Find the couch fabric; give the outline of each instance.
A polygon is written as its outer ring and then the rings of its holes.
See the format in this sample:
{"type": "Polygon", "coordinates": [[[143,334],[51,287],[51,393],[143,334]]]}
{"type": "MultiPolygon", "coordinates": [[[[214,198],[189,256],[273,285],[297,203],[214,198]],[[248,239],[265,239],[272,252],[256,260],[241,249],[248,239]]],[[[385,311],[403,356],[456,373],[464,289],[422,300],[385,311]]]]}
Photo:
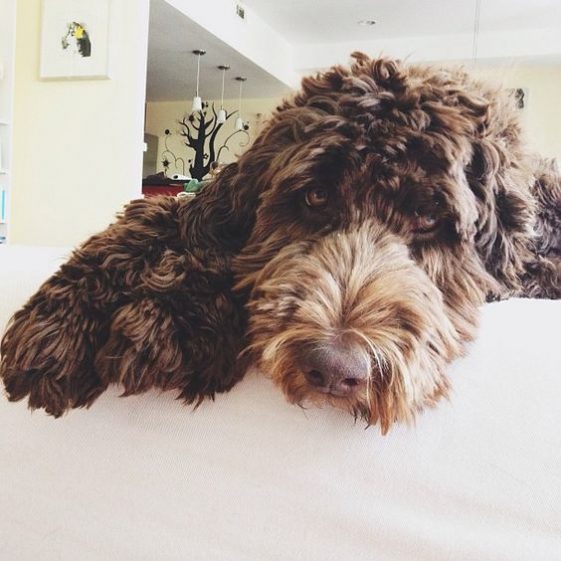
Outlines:
{"type": "MultiPolygon", "coordinates": [[[[0,559],[12,561],[182,561],[186,560],[227,561],[311,560],[324,561],[561,561],[561,358],[561,302],[514,300],[483,307],[480,336],[466,357],[450,368],[454,390],[450,400],[420,416],[415,427],[398,426],[383,438],[376,427],[367,430],[342,412],[292,407],[265,377],[252,372],[235,389],[194,411],[178,402],[172,394],[153,392],[120,400],[117,387],[107,392],[88,410],[76,410],[57,420],[0,397],[0,559]]],[[[68,250],[0,246],[0,332],[9,317],[56,268],[68,250]]]]}

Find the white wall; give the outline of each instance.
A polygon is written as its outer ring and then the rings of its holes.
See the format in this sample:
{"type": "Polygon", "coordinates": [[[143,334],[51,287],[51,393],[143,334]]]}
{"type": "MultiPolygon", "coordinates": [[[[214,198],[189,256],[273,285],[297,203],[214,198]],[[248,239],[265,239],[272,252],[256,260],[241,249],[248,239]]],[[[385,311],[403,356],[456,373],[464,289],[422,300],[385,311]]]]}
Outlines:
{"type": "MultiPolygon", "coordinates": [[[[484,78],[511,88],[526,88],[529,93],[526,107],[521,114],[530,148],[545,156],[561,158],[561,123],[559,119],[559,103],[561,99],[561,64],[533,65],[503,62],[502,64],[486,65],[479,65],[472,71],[484,78]]],[[[176,134],[179,129],[177,122],[188,110],[191,104],[190,100],[167,102],[152,102],[147,104],[146,117],[146,132],[158,136],[160,140],[158,152],[158,171],[164,170],[161,164],[164,137],[163,132],[167,127],[176,134]]],[[[243,100],[244,118],[249,120],[252,141],[267,118],[281,100],[277,98],[269,99],[253,99],[243,100]]],[[[181,137],[175,134],[167,143],[177,155],[191,157],[192,153],[185,148],[181,137]]],[[[236,142],[231,142],[232,150],[221,158],[224,162],[230,162],[246,148],[236,142]]],[[[225,100],[225,108],[237,108],[237,100],[225,100]]],[[[233,124],[230,120],[223,130],[233,130],[233,124]]],[[[171,174],[182,170],[173,168],[171,174]]],[[[225,136],[221,133],[219,140],[225,136]]]]}
{"type": "MultiPolygon", "coordinates": [[[[324,68],[336,63],[344,64],[348,62],[350,53],[357,50],[376,56],[383,55],[417,62],[436,61],[473,60],[473,34],[448,35],[444,33],[440,35],[425,35],[414,37],[382,38],[371,40],[354,40],[346,42],[332,43],[306,44],[299,49],[298,56],[294,58],[296,70],[301,74],[320,68],[324,68]]],[[[477,46],[477,58],[482,61],[486,60],[533,57],[533,58],[558,57],[561,53],[561,33],[553,18],[550,29],[495,30],[484,30],[479,36],[477,46]]]]}
{"type": "Polygon", "coordinates": [[[561,63],[546,65],[513,63],[493,66],[489,65],[480,65],[474,70],[478,75],[491,80],[497,81],[510,88],[523,88],[528,90],[527,105],[522,112],[523,121],[529,145],[532,149],[547,157],[557,157],[561,163],[561,115],[559,109],[559,105],[561,98],[561,63]]]}
{"type": "MultiPolygon", "coordinates": [[[[41,0],[18,0],[16,54],[11,226],[10,242],[28,244],[73,245],[106,226],[124,203],[140,194],[141,179],[147,32],[149,0],[112,0],[112,27],[114,38],[111,50],[112,80],[44,81],[39,79],[39,51],[41,0]]],[[[545,155],[561,156],[561,135],[557,113],[561,90],[561,66],[520,66],[509,68],[481,70],[494,76],[500,74],[508,85],[529,88],[529,108],[525,113],[531,145],[545,155]]],[[[190,102],[148,103],[146,131],[161,137],[165,128],[177,130],[177,121],[185,112],[190,102]]],[[[244,100],[244,117],[250,120],[252,138],[258,130],[257,114],[261,113],[263,119],[277,105],[278,99],[264,100],[244,100]]],[[[245,148],[234,142],[227,161],[245,148]]],[[[236,108],[236,99],[226,102],[227,107],[236,108]]],[[[178,153],[184,148],[178,143],[178,153]]]]}
{"type": "Polygon", "coordinates": [[[41,0],[17,0],[17,14],[13,175],[10,242],[24,244],[73,245],[106,226],[123,204],[141,193],[142,153],[149,0],[112,0],[110,57],[112,78],[108,80],[91,80],[45,81],[39,79],[41,0]]]}
{"type": "Polygon", "coordinates": [[[204,1],[184,0],[167,0],[171,5],[244,56],[284,83],[294,86],[298,85],[298,75],[295,70],[296,60],[294,60],[295,49],[286,39],[249,7],[244,5],[246,16],[245,20],[241,20],[235,13],[235,2],[231,0],[208,0],[204,1]]]}

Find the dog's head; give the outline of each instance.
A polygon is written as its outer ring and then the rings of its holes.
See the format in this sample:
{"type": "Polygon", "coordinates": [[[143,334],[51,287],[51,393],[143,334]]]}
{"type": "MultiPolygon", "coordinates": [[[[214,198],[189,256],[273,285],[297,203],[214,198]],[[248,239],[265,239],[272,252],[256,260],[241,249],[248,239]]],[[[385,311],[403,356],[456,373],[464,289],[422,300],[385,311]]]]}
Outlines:
{"type": "Polygon", "coordinates": [[[245,233],[234,266],[238,281],[237,290],[247,298],[249,321],[247,355],[272,377],[292,402],[336,405],[386,430],[395,421],[412,419],[417,411],[446,393],[448,386],[444,366],[462,353],[463,343],[474,336],[477,308],[489,294],[504,290],[497,279],[508,240],[523,236],[527,229],[529,205],[515,183],[527,182],[516,116],[506,97],[491,92],[459,71],[440,71],[357,55],[351,69],[338,67],[303,81],[302,91],[281,106],[248,152],[224,175],[233,193],[223,216],[236,216],[235,227],[245,233]],[[507,204],[510,221],[500,219],[507,204]]]}

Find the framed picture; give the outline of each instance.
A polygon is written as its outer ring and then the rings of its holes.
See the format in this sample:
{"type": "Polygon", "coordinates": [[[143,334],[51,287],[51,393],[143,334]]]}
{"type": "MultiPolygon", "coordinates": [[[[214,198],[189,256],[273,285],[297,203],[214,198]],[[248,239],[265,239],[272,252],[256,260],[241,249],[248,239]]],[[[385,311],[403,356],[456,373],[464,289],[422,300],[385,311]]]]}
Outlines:
{"type": "Polygon", "coordinates": [[[526,108],[528,104],[528,100],[529,92],[527,88],[515,88],[510,90],[516,101],[518,109],[522,110],[526,108]]]}
{"type": "Polygon", "coordinates": [[[88,79],[109,78],[110,0],[43,0],[40,69],[40,77],[47,79],[67,78],[88,79]]]}

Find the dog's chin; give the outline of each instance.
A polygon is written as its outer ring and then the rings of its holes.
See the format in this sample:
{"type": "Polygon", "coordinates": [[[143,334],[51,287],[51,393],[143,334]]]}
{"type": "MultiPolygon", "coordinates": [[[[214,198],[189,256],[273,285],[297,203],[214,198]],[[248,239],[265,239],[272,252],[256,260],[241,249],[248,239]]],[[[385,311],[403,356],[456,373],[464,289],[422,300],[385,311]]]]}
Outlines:
{"type": "Polygon", "coordinates": [[[384,388],[373,380],[355,391],[343,395],[337,392],[313,387],[306,381],[304,373],[292,365],[290,361],[279,362],[267,361],[260,361],[259,370],[269,376],[280,389],[289,403],[297,405],[304,409],[313,408],[335,408],[349,414],[358,422],[364,422],[366,427],[379,424],[382,434],[386,434],[394,423],[401,422],[409,423],[413,421],[418,410],[417,406],[407,402],[405,394],[384,388]]]}
{"type": "Polygon", "coordinates": [[[297,382],[292,382],[283,377],[279,380],[274,380],[281,388],[287,400],[291,403],[306,409],[311,407],[316,408],[335,408],[350,414],[354,417],[355,421],[363,421],[368,426],[375,424],[378,419],[372,412],[372,405],[365,390],[358,390],[350,394],[346,394],[325,388],[316,388],[312,387],[306,382],[303,374],[299,374],[297,382]],[[297,392],[293,388],[298,388],[297,392]]]}
{"type": "MultiPolygon", "coordinates": [[[[260,371],[267,375],[282,392],[288,401],[305,409],[332,407],[349,413],[356,421],[364,422],[366,426],[378,425],[382,434],[386,434],[395,423],[413,424],[418,414],[426,407],[431,407],[448,394],[448,382],[445,376],[431,375],[418,364],[403,362],[399,368],[394,360],[395,369],[382,375],[374,366],[371,370],[371,375],[367,382],[348,392],[344,395],[340,392],[312,386],[306,378],[305,372],[298,367],[298,363],[294,358],[294,354],[301,345],[277,346],[272,342],[263,355],[254,362],[260,371]]],[[[425,366],[430,369],[430,365],[426,362],[425,366]]]]}

